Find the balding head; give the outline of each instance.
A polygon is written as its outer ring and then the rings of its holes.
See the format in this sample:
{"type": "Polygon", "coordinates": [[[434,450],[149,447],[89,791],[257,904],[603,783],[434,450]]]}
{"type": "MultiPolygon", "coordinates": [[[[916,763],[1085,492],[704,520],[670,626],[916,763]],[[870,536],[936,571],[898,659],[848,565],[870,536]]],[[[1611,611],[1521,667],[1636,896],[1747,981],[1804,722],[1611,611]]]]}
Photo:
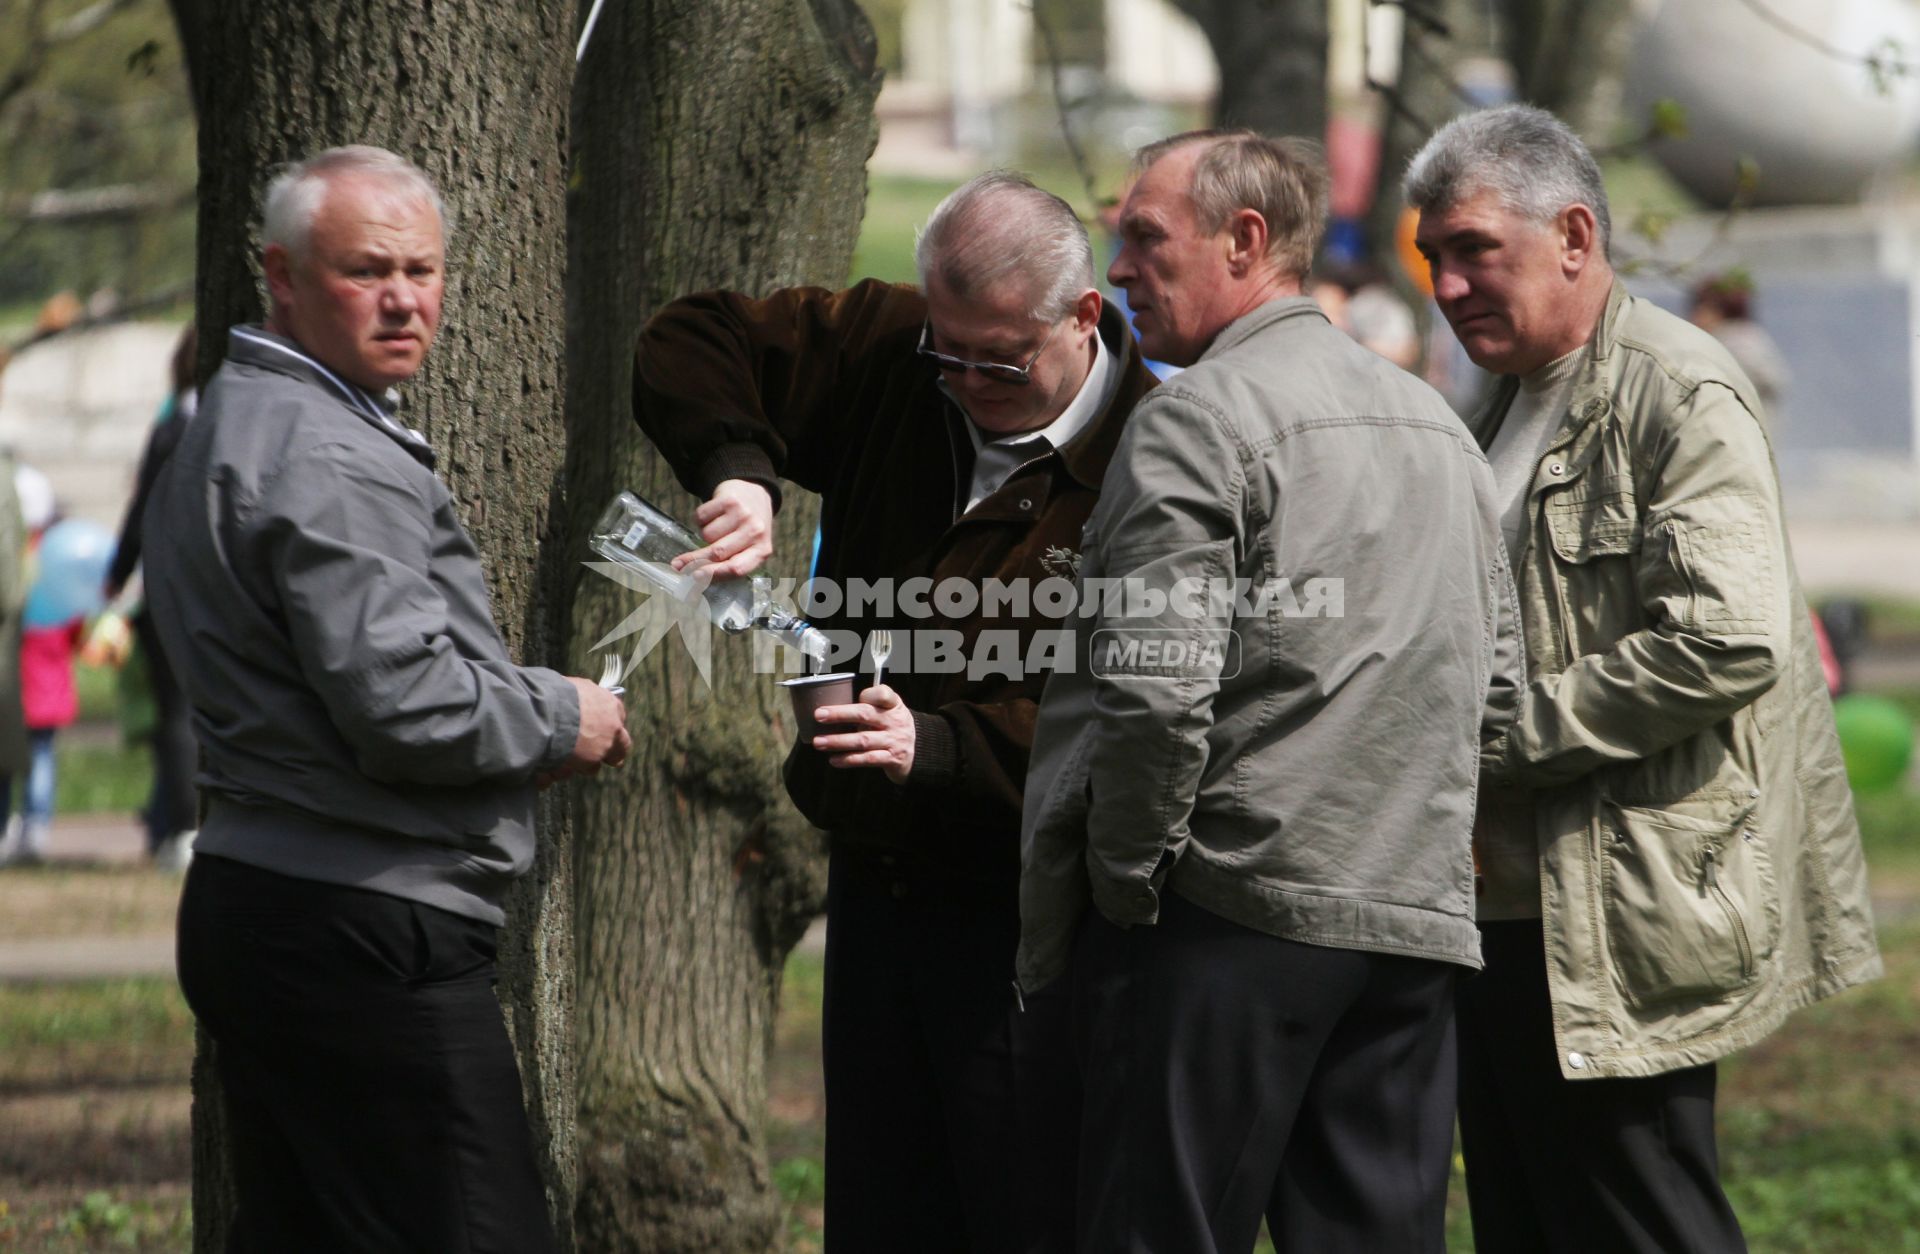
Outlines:
{"type": "Polygon", "coordinates": [[[1065,200],[1038,187],[1023,174],[995,170],[976,177],[951,193],[936,209],[917,238],[916,259],[923,289],[936,278],[954,295],[966,300],[987,292],[1016,276],[1026,284],[1035,321],[1056,322],[1071,313],[1082,294],[1095,288],[1091,246],[1083,224],[1065,200]]]}

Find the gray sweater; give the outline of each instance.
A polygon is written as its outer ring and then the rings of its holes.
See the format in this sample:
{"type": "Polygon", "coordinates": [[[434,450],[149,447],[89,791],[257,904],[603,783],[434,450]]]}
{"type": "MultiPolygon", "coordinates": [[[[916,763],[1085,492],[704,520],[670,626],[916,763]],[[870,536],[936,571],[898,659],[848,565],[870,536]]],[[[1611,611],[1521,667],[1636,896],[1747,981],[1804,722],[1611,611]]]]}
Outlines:
{"type": "Polygon", "coordinates": [[[195,849],[296,877],[380,891],[498,924],[504,890],[533,861],[533,775],[565,760],[577,738],[580,708],[571,684],[554,670],[513,665],[493,621],[481,564],[424,442],[393,419],[387,405],[328,372],[290,341],[255,328],[240,327],[171,463],[156,484],[145,517],[147,589],[153,619],[191,699],[210,805],[195,849]]]}

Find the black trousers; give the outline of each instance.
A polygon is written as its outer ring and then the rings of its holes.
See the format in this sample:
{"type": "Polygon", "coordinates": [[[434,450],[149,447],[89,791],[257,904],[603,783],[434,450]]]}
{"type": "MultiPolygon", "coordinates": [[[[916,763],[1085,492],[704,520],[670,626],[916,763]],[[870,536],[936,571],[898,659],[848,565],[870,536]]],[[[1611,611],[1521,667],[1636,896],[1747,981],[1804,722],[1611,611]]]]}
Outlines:
{"type": "Polygon", "coordinates": [[[496,932],[491,925],[385,895],[285,877],[204,854],[192,861],[183,893],[178,934],[180,979],[189,1004],[212,1037],[230,1116],[239,1210],[228,1249],[236,1254],[492,1254],[538,1254],[553,1248],[544,1191],[535,1163],[516,1065],[493,988],[496,932]]]}
{"type": "Polygon", "coordinates": [[[1010,888],[1004,899],[870,854],[840,850],[831,855],[823,1028],[826,1098],[826,1248],[834,1254],[1051,1253],[1070,1249],[1078,1099],[1064,990],[1016,1003],[1011,977],[1019,923],[1010,888]]]}
{"type": "Polygon", "coordinates": [[[1542,927],[1538,920],[1482,924],[1484,971],[1459,987],[1460,1063],[1459,1117],[1476,1249],[1482,1254],[1730,1254],[1747,1249],[1736,1218],[1719,1182],[1714,1124],[1716,1070],[1711,1064],[1650,1077],[1568,1081],[1559,1070],[1548,993],[1542,927]]]}
{"type": "Polygon", "coordinates": [[[1456,968],[1444,963],[1290,942],[1234,924],[1167,892],[1156,925],[1121,929],[1092,911],[1077,940],[1072,971],[1075,1029],[1085,1085],[1078,1245],[1083,1254],[1240,1254],[1252,1250],[1263,1214],[1280,1254],[1437,1254],[1444,1249],[1444,1210],[1453,1131],[1453,991],[1456,968]]]}

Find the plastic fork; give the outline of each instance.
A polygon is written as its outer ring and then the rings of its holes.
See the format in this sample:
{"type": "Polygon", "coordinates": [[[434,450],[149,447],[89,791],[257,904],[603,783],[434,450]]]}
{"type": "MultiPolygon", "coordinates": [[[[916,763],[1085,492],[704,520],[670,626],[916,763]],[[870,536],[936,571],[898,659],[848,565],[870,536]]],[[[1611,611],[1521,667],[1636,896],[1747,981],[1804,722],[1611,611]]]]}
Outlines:
{"type": "Polygon", "coordinates": [[[597,681],[597,685],[615,695],[623,695],[625,690],[619,683],[623,668],[623,660],[618,652],[610,652],[603,657],[601,675],[597,681]]]}
{"type": "Polygon", "coordinates": [[[869,651],[873,661],[874,685],[878,686],[883,682],[885,665],[891,656],[893,645],[890,629],[881,628],[870,632],[868,642],[869,651]]]}

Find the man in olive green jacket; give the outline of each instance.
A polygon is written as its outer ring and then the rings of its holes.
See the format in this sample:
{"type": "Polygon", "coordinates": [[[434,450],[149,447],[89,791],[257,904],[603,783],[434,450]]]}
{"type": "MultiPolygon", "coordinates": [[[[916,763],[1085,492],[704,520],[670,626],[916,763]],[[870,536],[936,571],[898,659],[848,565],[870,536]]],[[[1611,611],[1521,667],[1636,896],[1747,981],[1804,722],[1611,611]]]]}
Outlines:
{"type": "Polygon", "coordinates": [[[1502,377],[1492,401],[1469,425],[1489,452],[1519,590],[1529,681],[1513,724],[1486,748],[1476,833],[1485,973],[1461,988],[1461,1125],[1478,1250],[1499,1251],[1727,1251],[1745,1244],[1718,1181],[1713,1116],[1715,1060],[1763,1037],[1794,1009],[1880,973],[1858,833],[1808,613],[1789,554],[1770,447],[1754,387],[1711,336],[1624,291],[1608,266],[1606,193],[1590,153],[1566,127],[1540,110],[1508,105],[1451,122],[1412,161],[1406,184],[1440,307],[1474,362],[1502,377]]]}

